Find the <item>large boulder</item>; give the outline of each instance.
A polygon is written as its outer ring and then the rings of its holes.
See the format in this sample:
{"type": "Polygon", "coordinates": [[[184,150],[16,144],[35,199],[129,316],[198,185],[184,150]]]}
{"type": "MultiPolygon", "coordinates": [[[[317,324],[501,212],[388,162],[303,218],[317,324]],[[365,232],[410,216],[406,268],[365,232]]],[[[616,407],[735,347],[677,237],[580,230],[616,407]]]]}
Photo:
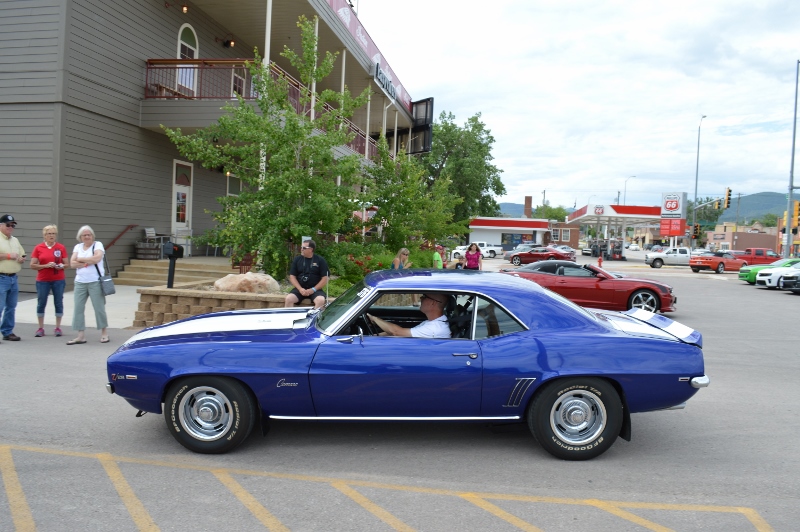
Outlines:
{"type": "Polygon", "coordinates": [[[216,291],[255,293],[261,294],[276,293],[280,293],[280,287],[278,282],[269,275],[260,273],[248,272],[244,274],[230,274],[225,277],[215,281],[214,286],[216,291]]]}

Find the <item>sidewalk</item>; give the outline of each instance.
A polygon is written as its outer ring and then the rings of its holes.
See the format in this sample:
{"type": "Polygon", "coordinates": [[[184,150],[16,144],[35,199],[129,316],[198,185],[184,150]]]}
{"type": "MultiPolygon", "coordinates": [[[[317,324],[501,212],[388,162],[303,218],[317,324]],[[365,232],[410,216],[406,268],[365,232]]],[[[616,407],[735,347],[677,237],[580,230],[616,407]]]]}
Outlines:
{"type": "MultiPolygon", "coordinates": [[[[130,286],[116,286],[116,294],[106,297],[106,312],[110,328],[121,329],[130,328],[133,324],[135,313],[138,308],[140,295],[135,291],[142,287],[130,286]]],[[[37,300],[35,296],[24,301],[20,300],[16,308],[16,323],[38,324],[36,314],[37,300]]],[[[62,328],[66,335],[71,328],[74,306],[73,291],[64,293],[64,314],[62,320],[62,328]]],[[[55,326],[55,311],[51,294],[46,308],[44,322],[47,327],[47,333],[50,334],[50,329],[55,326]]],[[[91,305],[91,301],[87,301],[85,315],[87,329],[92,329],[96,327],[93,309],[91,305]]]]}

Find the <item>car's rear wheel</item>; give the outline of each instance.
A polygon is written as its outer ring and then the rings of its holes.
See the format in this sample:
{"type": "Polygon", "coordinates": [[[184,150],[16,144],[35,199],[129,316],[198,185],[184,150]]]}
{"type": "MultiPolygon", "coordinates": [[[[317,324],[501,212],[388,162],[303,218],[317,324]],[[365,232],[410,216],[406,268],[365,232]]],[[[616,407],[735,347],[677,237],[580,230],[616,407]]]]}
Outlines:
{"type": "Polygon", "coordinates": [[[165,398],[164,416],[171,433],[179,443],[191,451],[208,454],[218,454],[227,452],[238,446],[246,439],[253,427],[256,415],[256,405],[252,396],[243,384],[235,380],[222,377],[206,376],[196,376],[177,381],[169,389],[165,398]]]}
{"type": "Polygon", "coordinates": [[[691,268],[692,272],[697,273],[701,270],[700,269],[695,267],[693,267],[691,268]]]}
{"type": "Polygon", "coordinates": [[[511,261],[513,265],[518,266],[521,264],[521,260],[519,256],[514,256],[511,261]]]}
{"type": "Polygon", "coordinates": [[[661,268],[663,265],[663,260],[659,259],[655,259],[654,261],[653,259],[652,267],[655,268],[661,268]]]}
{"type": "Polygon", "coordinates": [[[579,377],[559,380],[546,384],[538,391],[528,412],[527,419],[529,427],[535,438],[546,451],[559,458],[567,460],[586,460],[598,456],[610,448],[619,435],[623,419],[623,410],[620,398],[613,386],[604,380],[588,377],[579,377]]]}
{"type": "Polygon", "coordinates": [[[461,258],[461,254],[458,252],[454,252],[453,254],[453,258],[455,259],[459,259],[461,258]]]}
{"type": "Polygon", "coordinates": [[[719,263],[716,268],[715,271],[717,274],[720,274],[724,272],[725,266],[724,268],[724,263],[719,263]]]}
{"type": "Polygon", "coordinates": [[[495,251],[491,250],[488,252],[489,258],[493,258],[492,259],[496,257],[496,255],[495,251]]]}
{"type": "Polygon", "coordinates": [[[629,300],[628,309],[635,308],[639,308],[654,313],[658,311],[660,306],[658,295],[648,290],[641,289],[643,290],[638,290],[632,294],[629,300]]]}

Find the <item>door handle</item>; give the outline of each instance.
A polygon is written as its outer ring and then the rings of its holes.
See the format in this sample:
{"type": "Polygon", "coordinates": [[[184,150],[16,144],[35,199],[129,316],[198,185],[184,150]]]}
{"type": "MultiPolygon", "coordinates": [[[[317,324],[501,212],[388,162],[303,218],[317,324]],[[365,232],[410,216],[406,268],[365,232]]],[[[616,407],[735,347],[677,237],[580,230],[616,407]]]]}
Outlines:
{"type": "Polygon", "coordinates": [[[471,359],[476,359],[478,358],[478,354],[476,353],[453,353],[452,356],[466,356],[470,358],[471,359]]]}

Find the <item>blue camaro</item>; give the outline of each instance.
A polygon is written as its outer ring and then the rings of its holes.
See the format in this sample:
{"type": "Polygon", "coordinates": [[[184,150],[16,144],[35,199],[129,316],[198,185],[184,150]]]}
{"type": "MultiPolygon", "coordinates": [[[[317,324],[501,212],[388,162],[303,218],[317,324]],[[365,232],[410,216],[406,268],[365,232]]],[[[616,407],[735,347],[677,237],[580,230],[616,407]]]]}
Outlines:
{"type": "Polygon", "coordinates": [[[243,442],[257,422],[266,425],[269,419],[335,421],[474,421],[498,423],[525,422],[544,449],[561,459],[582,460],[601,455],[620,436],[630,441],[630,413],[679,408],[710,380],[705,375],[701,333],[667,318],[638,309],[622,313],[585,309],[529,281],[498,273],[452,270],[375,271],[319,312],[303,308],[231,311],[199,316],[140,331],[107,359],[108,388],[142,412],[163,413],[170,432],[185,448],[202,453],[225,453],[243,442]],[[426,320],[426,312],[439,303],[450,331],[449,338],[382,336],[377,324],[410,328],[426,320]]]}

